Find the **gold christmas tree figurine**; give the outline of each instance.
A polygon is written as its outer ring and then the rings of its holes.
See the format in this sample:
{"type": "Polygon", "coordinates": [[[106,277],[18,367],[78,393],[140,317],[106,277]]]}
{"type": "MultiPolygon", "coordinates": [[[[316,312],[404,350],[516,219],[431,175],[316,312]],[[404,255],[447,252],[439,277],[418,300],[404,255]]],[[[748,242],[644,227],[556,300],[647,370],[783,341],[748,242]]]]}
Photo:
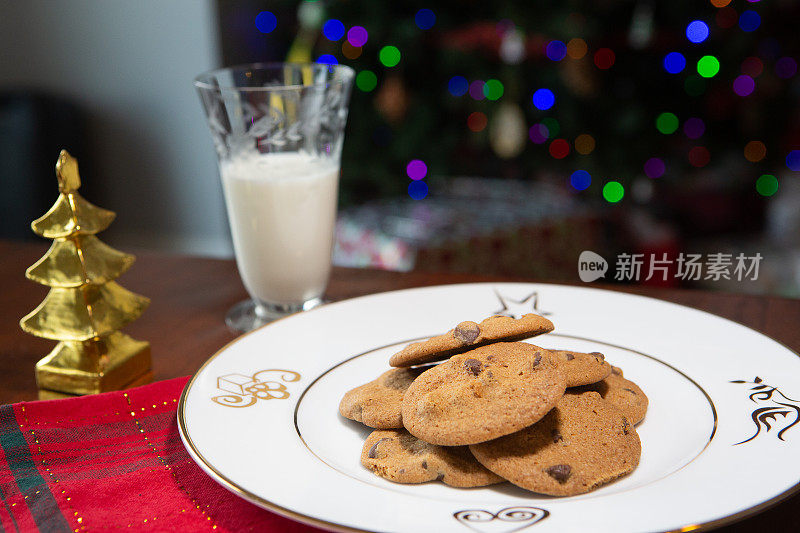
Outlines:
{"type": "Polygon", "coordinates": [[[149,299],[128,291],[113,281],[131,267],[134,256],[117,251],[103,243],[94,235],[106,229],[115,217],[115,213],[93,205],[79,195],[80,180],[77,162],[66,150],[61,150],[56,166],[60,194],[52,208],[43,216],[30,224],[36,234],[54,241],[47,253],[26,271],[26,277],[51,289],[41,304],[20,321],[21,328],[32,335],[59,341],[58,345],[35,366],[38,388],[70,394],[88,394],[120,389],[146,381],[150,375],[151,360],[149,343],[135,340],[117,330],[139,317],[149,304],[149,299]]]}

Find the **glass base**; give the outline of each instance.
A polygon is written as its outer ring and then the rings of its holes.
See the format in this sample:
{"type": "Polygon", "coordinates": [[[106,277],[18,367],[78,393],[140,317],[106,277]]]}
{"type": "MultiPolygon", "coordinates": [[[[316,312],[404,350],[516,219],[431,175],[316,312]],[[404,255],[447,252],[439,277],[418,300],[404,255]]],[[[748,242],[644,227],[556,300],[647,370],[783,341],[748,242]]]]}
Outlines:
{"type": "Polygon", "coordinates": [[[225,322],[230,329],[235,332],[245,333],[279,319],[295,313],[309,310],[324,303],[323,298],[314,298],[301,304],[272,304],[264,302],[258,302],[252,299],[241,302],[232,307],[226,315],[225,322]]]}

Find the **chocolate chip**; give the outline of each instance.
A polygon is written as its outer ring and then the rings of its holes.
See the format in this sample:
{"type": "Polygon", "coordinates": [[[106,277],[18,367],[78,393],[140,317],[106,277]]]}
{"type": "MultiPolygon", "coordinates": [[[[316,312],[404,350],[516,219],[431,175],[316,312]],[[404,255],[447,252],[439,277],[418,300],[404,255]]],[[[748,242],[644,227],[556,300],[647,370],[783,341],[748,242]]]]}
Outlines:
{"type": "Polygon", "coordinates": [[[377,456],[377,448],[380,443],[384,441],[391,440],[390,438],[381,438],[371,447],[368,453],[368,458],[375,459],[377,456]]]}
{"type": "Polygon", "coordinates": [[[629,388],[624,388],[621,390],[627,391],[635,395],[636,395],[636,392],[633,390],[629,388]]]}
{"type": "Polygon", "coordinates": [[[475,359],[471,358],[464,361],[464,365],[468,373],[470,373],[474,376],[476,376],[480,373],[482,369],[482,365],[480,361],[475,359]]]}
{"type": "Polygon", "coordinates": [[[557,429],[552,429],[551,431],[551,435],[554,443],[556,443],[560,441],[563,441],[563,437],[557,429]]]}
{"type": "Polygon", "coordinates": [[[566,353],[566,360],[569,361],[574,359],[575,358],[574,354],[570,353],[566,353]]]}
{"type": "Polygon", "coordinates": [[[532,368],[534,368],[534,369],[538,366],[542,359],[541,352],[537,351],[534,355],[534,359],[532,363],[532,368]]]}
{"type": "Polygon", "coordinates": [[[444,479],[445,475],[446,474],[441,473],[437,476],[436,481],[442,481],[444,479]]]}
{"type": "Polygon", "coordinates": [[[466,321],[456,326],[453,332],[453,336],[464,344],[471,344],[476,340],[480,333],[479,325],[474,322],[466,321]]]}
{"type": "Polygon", "coordinates": [[[628,436],[629,432],[628,429],[630,424],[629,423],[626,417],[622,416],[622,425],[623,433],[628,436]]]}
{"type": "Polygon", "coordinates": [[[600,361],[604,360],[604,356],[602,353],[598,352],[590,352],[590,355],[592,355],[599,359],[600,361]]]}
{"type": "Polygon", "coordinates": [[[427,470],[428,466],[427,461],[425,461],[423,460],[421,464],[422,468],[427,470]]]}
{"type": "Polygon", "coordinates": [[[399,469],[399,474],[403,474],[405,473],[405,469],[404,468],[400,468],[402,469],[399,469]]]}
{"type": "Polygon", "coordinates": [[[545,472],[552,477],[557,481],[562,484],[566,482],[570,476],[571,472],[571,467],[566,464],[557,464],[559,465],[554,465],[545,469],[545,472]]]}

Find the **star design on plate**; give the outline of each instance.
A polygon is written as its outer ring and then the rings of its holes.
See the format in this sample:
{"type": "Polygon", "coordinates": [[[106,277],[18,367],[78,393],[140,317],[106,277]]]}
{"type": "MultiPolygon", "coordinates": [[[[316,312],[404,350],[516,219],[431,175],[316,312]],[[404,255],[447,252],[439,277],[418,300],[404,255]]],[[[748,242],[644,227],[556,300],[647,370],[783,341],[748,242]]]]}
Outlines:
{"type": "Polygon", "coordinates": [[[547,316],[551,314],[550,312],[542,311],[538,309],[538,292],[534,292],[521,300],[517,300],[501,294],[495,289],[495,293],[503,307],[499,310],[493,313],[497,315],[509,316],[516,319],[520,318],[524,315],[532,312],[543,316],[547,316]]]}

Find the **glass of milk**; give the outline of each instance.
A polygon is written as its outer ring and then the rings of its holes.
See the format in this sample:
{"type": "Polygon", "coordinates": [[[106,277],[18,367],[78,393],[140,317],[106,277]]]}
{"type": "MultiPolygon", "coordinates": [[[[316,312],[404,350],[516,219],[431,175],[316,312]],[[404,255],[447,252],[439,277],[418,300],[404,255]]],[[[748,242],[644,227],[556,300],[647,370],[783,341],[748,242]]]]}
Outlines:
{"type": "Polygon", "coordinates": [[[219,168],[239,273],[251,299],[236,305],[227,313],[226,322],[234,330],[247,331],[286,315],[315,307],[321,303],[330,276],[342,144],[354,71],[342,65],[280,63],[245,65],[211,71],[198,76],[194,83],[201,99],[218,156],[219,168]]]}

